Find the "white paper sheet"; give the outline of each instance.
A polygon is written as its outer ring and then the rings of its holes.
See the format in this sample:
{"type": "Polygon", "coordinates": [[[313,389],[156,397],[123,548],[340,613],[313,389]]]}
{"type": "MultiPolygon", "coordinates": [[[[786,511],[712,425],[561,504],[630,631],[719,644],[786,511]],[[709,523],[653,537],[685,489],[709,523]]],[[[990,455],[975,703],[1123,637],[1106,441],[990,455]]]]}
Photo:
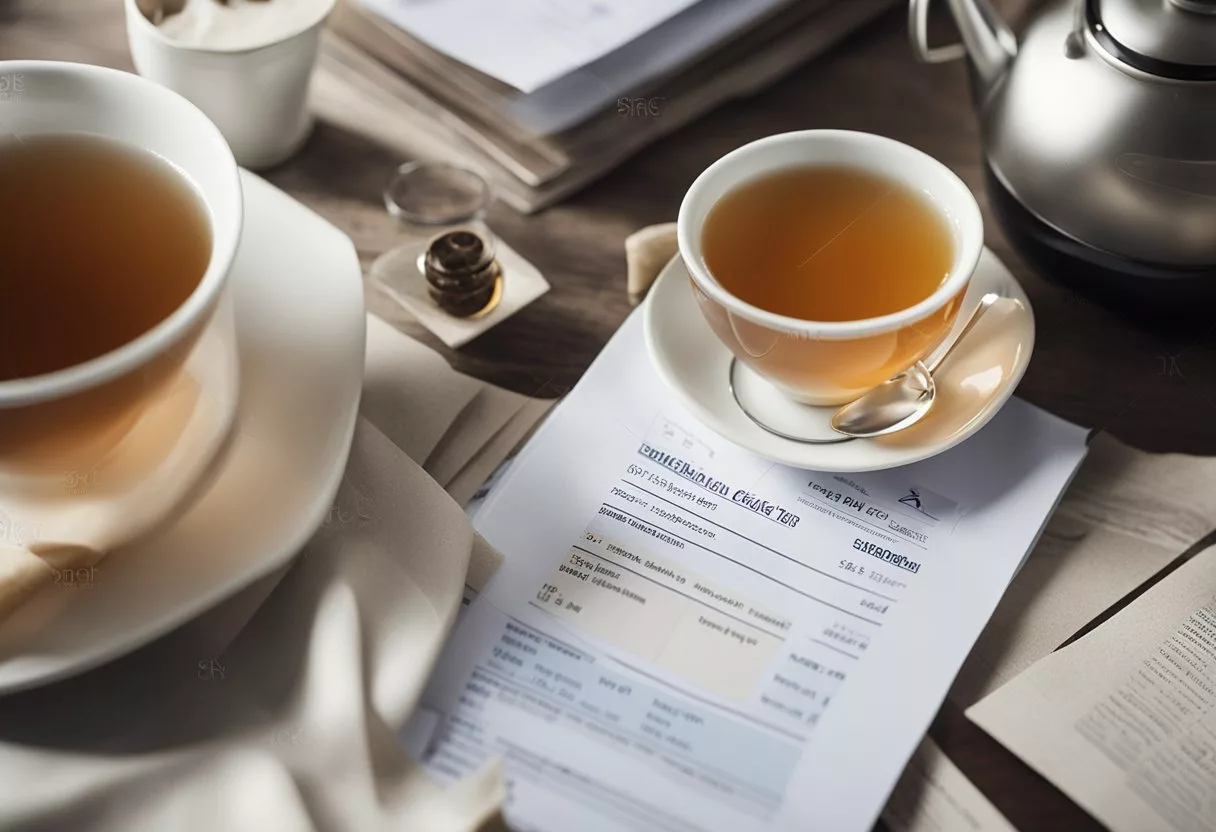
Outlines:
{"type": "Polygon", "coordinates": [[[697,2],[695,0],[492,0],[359,0],[363,5],[443,53],[524,92],[530,92],[609,53],[697,2]]]}
{"type": "Polygon", "coordinates": [[[1073,644],[1056,651],[974,706],[968,713],[972,719],[1114,832],[1216,832],[1216,549],[1207,549],[1194,557],[1108,621],[1073,644]]]}
{"type": "MultiPolygon", "coordinates": [[[[641,98],[631,96],[652,80],[666,75],[709,51],[789,0],[699,0],[689,8],[608,54],[510,102],[505,112],[518,123],[538,134],[546,135],[567,129],[611,105],[621,117],[654,117],[660,114],[668,102],[648,96],[641,98]]],[[[798,0],[825,6],[831,0],[798,0]]],[[[851,0],[855,2],[873,2],[877,0],[851,0]]]]}
{"type": "Polygon", "coordinates": [[[1051,652],[1116,602],[1161,570],[1211,530],[1216,522],[1216,458],[1140,452],[1103,433],[1092,440],[1087,458],[1036,546],[986,626],[950,691],[950,699],[966,709],[1051,652]]]}
{"type": "Polygon", "coordinates": [[[945,455],[900,470],[844,476],[800,471],[766,462],[699,427],[651,369],[636,313],[516,460],[475,517],[477,528],[505,555],[505,564],[472,606],[447,651],[423,705],[441,717],[426,758],[433,773],[457,779],[492,755],[505,755],[511,780],[508,819],[520,830],[561,830],[869,830],[967,653],[1085,452],[1085,432],[1015,399],[976,437],[945,455]]]}

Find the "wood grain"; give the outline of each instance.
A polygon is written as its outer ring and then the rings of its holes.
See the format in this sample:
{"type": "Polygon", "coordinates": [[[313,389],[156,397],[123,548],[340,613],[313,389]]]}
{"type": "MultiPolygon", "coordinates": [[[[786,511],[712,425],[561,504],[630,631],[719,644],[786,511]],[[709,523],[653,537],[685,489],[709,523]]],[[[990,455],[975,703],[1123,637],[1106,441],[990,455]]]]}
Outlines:
{"type": "MultiPolygon", "coordinates": [[[[543,270],[554,289],[537,303],[457,352],[448,349],[369,289],[369,307],[443,353],[457,369],[527,394],[558,395],[572,386],[631,309],[626,298],[623,240],[642,226],[674,219],[683,191],[703,168],[739,144],[776,132],[821,127],[872,131],[904,141],[941,159],[970,184],[984,202],[979,135],[963,65],[922,66],[911,58],[902,10],[886,17],[762,94],[722,108],[662,140],[568,202],[533,217],[522,217],[498,205],[490,222],[506,241],[543,270]]],[[[1037,349],[1018,394],[1030,401],[1079,424],[1108,430],[1130,444],[1150,450],[1216,454],[1216,333],[1153,330],[1123,319],[1027,270],[988,214],[987,243],[1009,264],[1032,298],[1037,320],[1037,349]]],[[[399,241],[398,229],[382,207],[380,191],[401,158],[351,134],[322,124],[299,156],[265,176],[350,234],[365,265],[399,241]]],[[[1039,832],[1083,832],[1101,827],[1060,793],[1020,763],[947,702],[930,731],[944,750],[1019,828],[1039,832]]],[[[0,57],[74,60],[130,68],[120,0],[0,0],[0,57]]],[[[1007,12],[1024,13],[1026,0],[1009,0],[1001,5],[1007,12]]]]}

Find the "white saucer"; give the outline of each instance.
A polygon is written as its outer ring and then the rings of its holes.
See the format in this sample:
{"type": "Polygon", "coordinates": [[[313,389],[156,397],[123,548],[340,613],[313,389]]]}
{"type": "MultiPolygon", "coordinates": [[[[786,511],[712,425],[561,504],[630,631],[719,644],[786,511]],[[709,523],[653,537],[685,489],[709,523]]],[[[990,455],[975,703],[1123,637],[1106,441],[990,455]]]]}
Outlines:
{"type": "Polygon", "coordinates": [[[839,439],[828,425],[835,408],[795,405],[741,363],[732,375],[732,354],[711,330],[697,306],[684,265],[678,255],[664,269],[650,291],[643,314],[648,350],[661,376],[704,424],[733,442],[774,461],[804,469],[832,472],[859,472],[899,467],[939,454],[970,437],[992,418],[1014,391],[1029,362],[1034,343],[1034,319],[1027,295],[1009,271],[991,251],[985,248],[955,326],[961,329],[983,293],[995,292],[1014,301],[986,313],[967,338],[968,348],[948,357],[935,374],[938,395],[931,413],[911,428],[889,436],[865,440],[839,439]],[[761,426],[740,407],[742,400],[771,430],[761,426]]]}
{"type": "MultiPolygon", "coordinates": [[[[240,365],[240,393],[236,431],[208,489],[176,523],[128,548],[111,552],[97,565],[95,581],[74,587],[50,586],[15,612],[0,630],[0,694],[33,687],[79,673],[143,645],[288,562],[326,518],[343,473],[355,425],[364,364],[365,318],[361,268],[353,244],[343,232],[256,176],[242,170],[246,225],[230,279],[240,365]]],[[[212,657],[185,657],[189,664],[212,657]]]]}
{"type": "Polygon", "coordinates": [[[95,563],[96,555],[72,550],[78,545],[104,553],[130,545],[179,515],[190,502],[204,491],[218,468],[236,422],[239,396],[239,364],[230,291],[226,291],[216,312],[180,371],[161,391],[150,397],[133,425],[123,425],[124,436],[89,463],[77,456],[79,448],[58,459],[44,461],[38,474],[0,478],[0,544],[23,546],[68,574],[95,563]]]}

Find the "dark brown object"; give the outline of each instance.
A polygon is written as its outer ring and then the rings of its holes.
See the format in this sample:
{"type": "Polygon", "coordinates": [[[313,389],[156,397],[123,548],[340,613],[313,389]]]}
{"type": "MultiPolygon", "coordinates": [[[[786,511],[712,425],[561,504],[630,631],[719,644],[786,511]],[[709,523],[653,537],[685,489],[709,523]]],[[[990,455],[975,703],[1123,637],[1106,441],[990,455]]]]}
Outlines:
{"type": "MultiPolygon", "coordinates": [[[[551,292],[457,351],[448,348],[391,301],[368,289],[368,307],[402,330],[437,350],[458,370],[529,395],[554,396],[569,390],[629,313],[623,244],[625,237],[647,225],[674,220],[684,192],[701,170],[738,145],[772,133],[818,127],[863,130],[890,136],[932,154],[958,173],[987,208],[978,126],[972,112],[965,65],[919,66],[908,45],[905,8],[898,8],[836,50],[756,97],[725,106],[651,147],[598,184],[538,216],[524,217],[498,204],[487,218],[499,235],[543,272],[553,287],[551,292]]],[[[1135,325],[1033,273],[1008,245],[991,214],[985,211],[987,242],[1021,281],[1032,301],[1038,326],[1035,353],[1017,394],[1077,424],[1096,426],[1146,450],[1216,454],[1216,331],[1161,333],[1135,325]]],[[[386,176],[402,162],[398,155],[338,129],[322,124],[301,154],[266,177],[351,234],[365,267],[400,242],[400,223],[384,210],[381,194],[386,176]]],[[[945,752],[1017,828],[1029,832],[1101,832],[1103,827],[977,727],[952,703],[946,702],[929,732],[945,752]]],[[[0,10],[0,54],[7,58],[50,58],[91,62],[131,69],[120,5],[109,0],[15,0],[0,10]]],[[[1030,5],[1024,0],[996,0],[1012,21],[1030,5]]],[[[934,43],[956,36],[945,26],[934,43]]]]}
{"type": "Polygon", "coordinates": [[[469,317],[486,309],[496,296],[496,284],[502,277],[500,266],[479,236],[470,230],[458,230],[444,234],[432,241],[425,256],[424,263],[429,295],[443,310],[457,317],[469,317]]]}

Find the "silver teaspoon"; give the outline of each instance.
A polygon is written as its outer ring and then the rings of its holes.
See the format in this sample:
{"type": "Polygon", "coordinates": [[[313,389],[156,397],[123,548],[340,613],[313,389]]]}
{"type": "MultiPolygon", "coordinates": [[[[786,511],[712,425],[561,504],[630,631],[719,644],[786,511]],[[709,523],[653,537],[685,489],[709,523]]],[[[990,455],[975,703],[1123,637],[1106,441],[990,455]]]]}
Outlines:
{"type": "Polygon", "coordinates": [[[947,356],[953,352],[975,326],[982,316],[1001,296],[994,292],[983,295],[966,324],[952,343],[929,364],[919,361],[910,368],[872,389],[856,400],[840,408],[831,419],[831,427],[839,433],[855,438],[873,438],[906,429],[917,422],[929,412],[935,399],[936,391],[933,373],[947,356]]]}

